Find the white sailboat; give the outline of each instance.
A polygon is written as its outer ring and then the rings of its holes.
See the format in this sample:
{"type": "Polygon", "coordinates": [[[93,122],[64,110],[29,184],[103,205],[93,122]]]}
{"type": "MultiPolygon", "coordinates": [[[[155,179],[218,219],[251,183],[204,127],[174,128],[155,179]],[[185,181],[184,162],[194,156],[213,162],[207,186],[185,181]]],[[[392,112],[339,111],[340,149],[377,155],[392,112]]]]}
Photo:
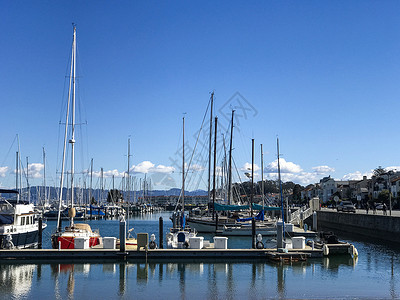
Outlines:
{"type": "Polygon", "coordinates": [[[182,205],[182,210],[179,212],[174,212],[171,218],[173,224],[173,228],[171,228],[169,233],[166,235],[167,245],[168,248],[189,248],[189,239],[192,237],[196,237],[197,233],[189,228],[186,223],[185,210],[184,211],[185,205],[184,201],[185,187],[185,151],[184,153],[185,146],[184,131],[185,123],[185,119],[183,116],[183,148],[182,171],[182,189],[181,193],[182,205]]]}
{"type": "Polygon", "coordinates": [[[89,248],[100,243],[100,235],[98,231],[92,231],[88,224],[80,223],[74,223],[74,218],[76,214],[76,211],[74,207],[74,171],[75,155],[74,151],[75,139],[75,94],[76,72],[76,27],[74,24],[73,29],[73,38],[71,62],[68,99],[65,128],[65,132],[63,156],[61,178],[59,198],[59,205],[58,216],[57,231],[52,235],[51,239],[53,248],[70,249],[75,249],[75,238],[83,238],[88,241],[89,248]],[[72,103],[72,107],[71,111],[72,115],[71,130],[71,138],[68,140],[71,145],[71,186],[69,214],[70,223],[63,232],[61,229],[61,213],[62,195],[64,179],[65,158],[68,133],[68,128],[70,108],[70,103],[72,103]]]}

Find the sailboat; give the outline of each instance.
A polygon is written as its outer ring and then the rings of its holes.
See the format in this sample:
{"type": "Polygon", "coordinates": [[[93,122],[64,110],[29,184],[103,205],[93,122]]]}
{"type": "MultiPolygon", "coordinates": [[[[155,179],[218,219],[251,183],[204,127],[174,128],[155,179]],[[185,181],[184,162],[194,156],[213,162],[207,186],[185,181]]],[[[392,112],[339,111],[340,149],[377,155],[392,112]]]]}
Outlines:
{"type": "Polygon", "coordinates": [[[88,246],[91,247],[100,244],[100,235],[98,231],[93,231],[88,224],[82,223],[74,223],[74,218],[76,214],[76,210],[74,207],[74,172],[75,154],[74,150],[75,140],[75,93],[76,71],[76,27],[74,24],[73,29],[73,37],[71,63],[69,86],[68,100],[66,116],[64,145],[62,166],[60,187],[58,216],[56,232],[51,236],[52,247],[55,249],[59,248],[64,249],[75,249],[75,239],[82,238],[88,242],[88,246]],[[68,140],[71,145],[71,183],[70,204],[68,212],[68,215],[70,219],[70,224],[62,232],[61,225],[61,210],[64,178],[65,160],[66,148],[68,133],[68,128],[70,108],[72,102],[72,107],[71,111],[72,115],[71,130],[71,138],[68,140]]]}
{"type": "Polygon", "coordinates": [[[185,191],[185,156],[185,141],[184,136],[185,119],[183,116],[183,139],[182,174],[182,188],[181,192],[182,206],[182,210],[174,212],[171,218],[173,224],[173,228],[171,228],[169,233],[166,235],[167,245],[168,248],[189,248],[189,241],[191,237],[196,237],[197,233],[193,230],[186,224],[185,207],[184,199],[185,191]]]}

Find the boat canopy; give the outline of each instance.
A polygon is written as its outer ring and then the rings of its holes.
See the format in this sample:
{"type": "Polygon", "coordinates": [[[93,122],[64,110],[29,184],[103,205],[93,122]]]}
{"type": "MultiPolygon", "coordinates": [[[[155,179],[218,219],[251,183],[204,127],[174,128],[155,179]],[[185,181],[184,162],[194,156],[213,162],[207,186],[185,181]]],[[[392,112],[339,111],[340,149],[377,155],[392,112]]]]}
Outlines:
{"type": "Polygon", "coordinates": [[[252,206],[254,210],[262,210],[264,209],[266,211],[280,211],[281,209],[280,207],[266,206],[263,207],[262,205],[256,204],[253,203],[252,206]]]}
{"type": "Polygon", "coordinates": [[[10,215],[0,215],[0,225],[4,225],[13,224],[14,222],[14,217],[10,215]]]}
{"type": "Polygon", "coordinates": [[[242,210],[249,209],[249,206],[247,205],[226,205],[215,203],[214,204],[214,209],[217,211],[237,211],[242,210]]]}

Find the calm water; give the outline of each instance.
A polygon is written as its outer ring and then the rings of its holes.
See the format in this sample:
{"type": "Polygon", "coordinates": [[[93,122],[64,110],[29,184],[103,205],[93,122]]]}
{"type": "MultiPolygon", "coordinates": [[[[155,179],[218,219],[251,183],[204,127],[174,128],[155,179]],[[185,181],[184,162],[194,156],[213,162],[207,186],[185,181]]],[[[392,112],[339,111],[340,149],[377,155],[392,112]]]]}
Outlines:
{"type": "MultiPolygon", "coordinates": [[[[354,243],[360,254],[357,260],[347,257],[316,259],[303,263],[294,263],[290,265],[282,265],[269,263],[141,263],[57,264],[0,264],[0,299],[164,299],[269,299],[284,298],[297,299],[312,298],[317,299],[368,298],[372,299],[381,298],[400,299],[400,247],[374,244],[369,241],[356,241],[349,237],[340,237],[354,243]]],[[[143,232],[155,233],[158,239],[158,214],[138,217],[130,221],[130,227],[134,226],[136,233],[143,232]]],[[[92,228],[99,228],[102,236],[118,236],[118,221],[90,221],[92,228]]],[[[250,239],[229,238],[229,248],[249,247],[250,239]]],[[[49,237],[55,222],[49,222],[44,237],[49,237]]],[[[167,215],[163,214],[165,232],[170,225],[167,215]]],[[[46,245],[50,247],[49,241],[46,245]]]]}

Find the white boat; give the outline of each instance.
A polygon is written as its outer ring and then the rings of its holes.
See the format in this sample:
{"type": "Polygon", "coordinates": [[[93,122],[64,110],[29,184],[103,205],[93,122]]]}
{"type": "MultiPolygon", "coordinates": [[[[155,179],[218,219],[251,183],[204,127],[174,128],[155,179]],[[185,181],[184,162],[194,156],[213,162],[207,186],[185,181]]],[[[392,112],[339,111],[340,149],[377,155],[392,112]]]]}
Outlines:
{"type": "MultiPolygon", "coordinates": [[[[39,225],[35,217],[35,213],[33,204],[27,204],[21,203],[17,200],[11,201],[3,200],[0,204],[0,249],[11,249],[15,248],[19,249],[24,248],[35,248],[38,244],[39,225]]],[[[13,193],[18,195],[18,192],[13,190],[0,190],[0,193],[13,193]]],[[[42,230],[46,228],[46,224],[42,224],[42,230]]]]}
{"type": "Polygon", "coordinates": [[[52,247],[55,249],[59,248],[64,249],[75,249],[75,238],[81,238],[88,240],[88,244],[83,244],[91,247],[100,243],[100,235],[98,231],[92,231],[89,225],[84,223],[78,224],[74,223],[74,218],[76,214],[76,211],[74,207],[74,173],[75,153],[74,149],[75,139],[75,93],[76,71],[76,27],[74,24],[73,29],[73,37],[70,75],[68,99],[68,108],[66,113],[65,132],[63,155],[59,200],[57,231],[51,236],[52,247]],[[71,160],[70,183],[71,181],[70,205],[68,213],[70,220],[70,226],[66,226],[63,232],[60,225],[61,223],[61,208],[63,191],[63,187],[65,167],[65,159],[67,140],[71,146],[71,160]],[[68,127],[69,123],[70,103],[72,107],[71,110],[72,117],[71,128],[71,138],[68,140],[68,127]]]}
{"type": "MultiPolygon", "coordinates": [[[[252,234],[252,225],[251,223],[247,223],[245,224],[241,224],[237,226],[223,226],[222,231],[219,233],[223,236],[251,236],[252,234]]],[[[272,222],[268,222],[270,223],[257,223],[256,226],[255,231],[256,229],[256,234],[260,234],[263,236],[276,236],[277,232],[276,228],[276,223],[272,222]]]]}

